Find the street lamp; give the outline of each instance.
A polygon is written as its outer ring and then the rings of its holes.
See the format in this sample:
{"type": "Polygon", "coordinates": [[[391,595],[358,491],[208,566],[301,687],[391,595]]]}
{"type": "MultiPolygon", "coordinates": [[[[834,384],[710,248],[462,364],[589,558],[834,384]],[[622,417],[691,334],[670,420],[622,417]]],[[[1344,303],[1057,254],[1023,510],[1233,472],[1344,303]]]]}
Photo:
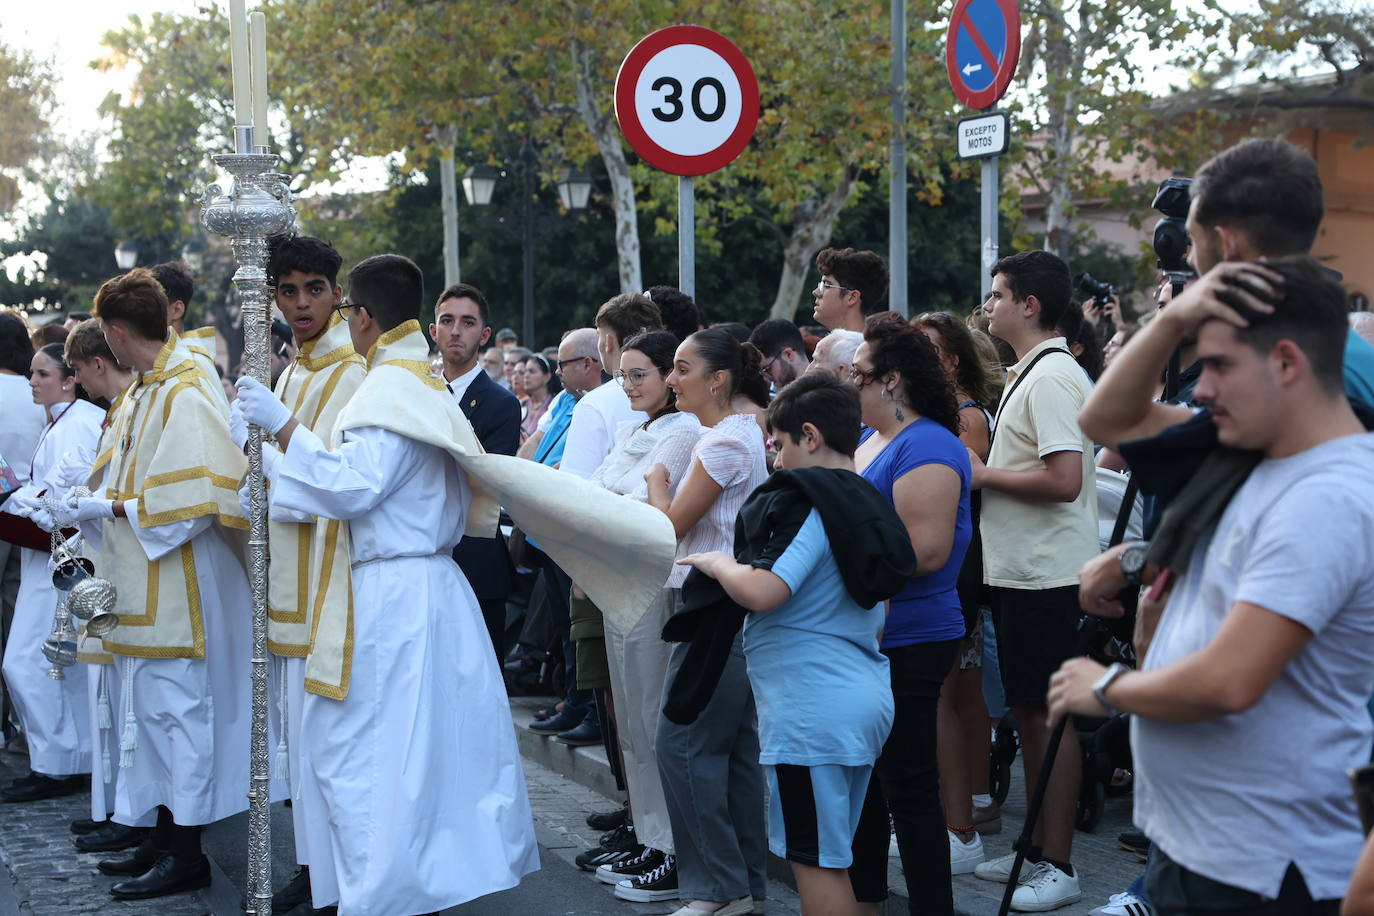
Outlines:
{"type": "Polygon", "coordinates": [[[475,206],[485,206],[490,203],[499,173],[495,168],[487,165],[480,165],[469,168],[462,179],[462,184],[465,197],[469,204],[475,206]]]}
{"type": "Polygon", "coordinates": [[[561,205],[568,210],[582,210],[586,208],[592,187],[592,180],[589,174],[579,169],[569,168],[563,171],[562,177],[558,180],[557,187],[561,205]]]}
{"type": "Polygon", "coordinates": [[[131,269],[137,264],[138,250],[136,243],[131,240],[127,240],[119,242],[113,251],[118,268],[126,271],[131,269]]]}

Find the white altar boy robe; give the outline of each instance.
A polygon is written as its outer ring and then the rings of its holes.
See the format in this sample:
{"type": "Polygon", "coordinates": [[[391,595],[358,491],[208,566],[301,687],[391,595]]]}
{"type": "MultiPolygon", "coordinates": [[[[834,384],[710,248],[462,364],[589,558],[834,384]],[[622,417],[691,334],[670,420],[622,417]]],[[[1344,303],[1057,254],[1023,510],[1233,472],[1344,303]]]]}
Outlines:
{"type": "MultiPolygon", "coordinates": [[[[3,674],[29,748],[29,767],[36,772],[55,777],[89,773],[91,765],[91,738],[87,702],[87,673],[84,664],[64,669],[65,679],[55,680],[46,675],[51,665],[42,652],[42,643],[52,632],[55,609],[61,595],[53,584],[48,552],[16,547],[21,553],[21,577],[13,619],[4,653],[3,674]]],[[[50,479],[67,453],[73,451],[94,455],[105,411],[86,400],[54,406],[55,420],[44,428],[31,463],[24,461],[24,472],[32,471],[32,479],[15,493],[31,498],[45,492],[56,499],[66,493],[50,479]]]]}
{"type": "Polygon", "coordinates": [[[120,765],[115,777],[115,822],[132,826],[148,823],[147,815],[158,805],[169,807],[178,826],[207,825],[246,810],[249,770],[251,631],[251,594],[238,550],[211,515],[140,528],[136,503],[124,503],[129,522],[149,561],[154,561],[189,542],[192,548],[205,634],[205,658],[149,658],[116,656],[118,694],[110,696],[117,735],[131,705],[137,725],[137,744],[129,767],[120,765]]]}
{"type": "Polygon", "coordinates": [[[463,532],[472,493],[451,457],[441,449],[375,426],[347,430],[339,447],[328,451],[317,436],[298,427],[272,481],[271,506],[349,521],[353,596],[351,686],[342,701],[307,692],[301,725],[303,791],[313,813],[306,849],[315,907],[338,903],[341,916],[403,916],[442,909],[513,886],[539,866],[531,814],[506,694],[475,596],[450,554],[463,532]]]}

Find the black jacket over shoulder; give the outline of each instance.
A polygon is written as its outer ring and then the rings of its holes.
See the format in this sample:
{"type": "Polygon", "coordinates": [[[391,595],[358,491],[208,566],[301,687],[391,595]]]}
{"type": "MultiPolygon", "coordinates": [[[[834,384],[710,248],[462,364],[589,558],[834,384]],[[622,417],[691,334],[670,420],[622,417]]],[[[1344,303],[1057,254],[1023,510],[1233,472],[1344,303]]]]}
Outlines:
{"type": "MultiPolygon", "coordinates": [[[[736,519],[734,555],[739,562],[768,570],[786,550],[814,507],[819,514],[846,589],[859,605],[868,608],[898,593],[916,573],[916,558],[905,526],[892,506],[872,484],[851,471],[817,468],[778,471],[749,497],[736,519]]],[[[711,699],[747,611],[732,600],[717,581],[693,568],[683,584],[681,609],[664,625],[663,639],[673,642],[690,642],[687,655],[667,693],[663,713],[672,721],[684,725],[693,722],[711,699]]]]}
{"type": "MultiPolygon", "coordinates": [[[[514,455],[519,447],[521,414],[519,402],[513,394],[493,382],[484,370],[476,375],[459,402],[459,406],[472,425],[475,434],[486,452],[491,454],[514,455]]],[[[453,558],[463,572],[479,600],[506,598],[514,587],[514,572],[505,541],[499,534],[494,538],[464,537],[453,551],[453,558]]]]}

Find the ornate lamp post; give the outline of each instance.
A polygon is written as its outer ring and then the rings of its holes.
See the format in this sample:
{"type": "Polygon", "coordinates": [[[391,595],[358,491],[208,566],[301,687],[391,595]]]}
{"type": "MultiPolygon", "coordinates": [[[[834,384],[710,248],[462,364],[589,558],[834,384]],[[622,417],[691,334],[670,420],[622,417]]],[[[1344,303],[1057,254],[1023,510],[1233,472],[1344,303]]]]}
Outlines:
{"type": "MultiPolygon", "coordinates": [[[[279,158],[264,147],[251,145],[252,127],[235,128],[236,152],[211,157],[234,178],[227,192],[214,183],[205,190],[201,218],[206,230],[229,237],[238,267],[232,279],[239,295],[244,335],[244,370],[265,385],[270,385],[270,303],[266,272],[268,239],[291,231],[296,219],[285,177],[272,171],[279,158]]],[[[252,597],[252,697],[249,810],[248,914],[271,916],[269,791],[267,624],[267,548],[266,507],[262,465],[263,430],[252,425],[247,446],[250,494],[249,574],[252,597]]]]}

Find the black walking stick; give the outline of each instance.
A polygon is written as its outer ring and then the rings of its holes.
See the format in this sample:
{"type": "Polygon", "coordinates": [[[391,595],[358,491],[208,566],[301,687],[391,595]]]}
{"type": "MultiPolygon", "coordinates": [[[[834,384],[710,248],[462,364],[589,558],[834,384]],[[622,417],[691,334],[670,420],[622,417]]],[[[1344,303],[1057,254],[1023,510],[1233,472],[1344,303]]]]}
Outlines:
{"type": "MultiPolygon", "coordinates": [[[[1030,847],[1035,824],[1038,819],[1053,768],[1065,729],[1071,718],[1071,714],[1066,714],[1055,727],[1051,735],[1033,793],[1030,797],[1022,830],[1014,843],[1015,857],[997,916],[1007,916],[1027,851],[1030,847]]],[[[1126,488],[1109,543],[1109,548],[1117,545],[1123,540],[1139,487],[1133,477],[1126,488]]],[[[1084,615],[1080,622],[1078,656],[1087,654],[1099,622],[1097,617],[1084,615]]]]}

